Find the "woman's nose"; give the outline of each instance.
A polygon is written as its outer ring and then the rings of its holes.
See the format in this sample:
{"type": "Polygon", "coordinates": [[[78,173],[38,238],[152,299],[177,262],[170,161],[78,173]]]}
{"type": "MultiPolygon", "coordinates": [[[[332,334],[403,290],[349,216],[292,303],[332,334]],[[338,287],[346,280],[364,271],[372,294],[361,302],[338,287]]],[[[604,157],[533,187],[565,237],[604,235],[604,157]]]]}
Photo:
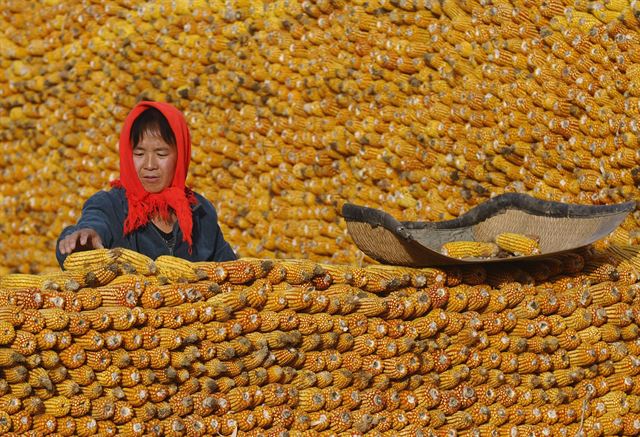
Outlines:
{"type": "Polygon", "coordinates": [[[157,166],[157,160],[152,154],[145,155],[144,166],[147,169],[155,169],[157,166]]]}

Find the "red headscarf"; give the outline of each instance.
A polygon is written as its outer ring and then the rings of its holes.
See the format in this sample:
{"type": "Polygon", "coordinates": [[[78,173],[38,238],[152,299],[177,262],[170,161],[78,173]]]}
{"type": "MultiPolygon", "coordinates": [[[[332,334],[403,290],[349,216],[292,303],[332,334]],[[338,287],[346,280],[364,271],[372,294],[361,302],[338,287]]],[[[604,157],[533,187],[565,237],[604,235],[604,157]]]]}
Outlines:
{"type": "Polygon", "coordinates": [[[175,212],[184,240],[192,247],[192,219],[191,204],[196,203],[194,195],[185,185],[191,154],[190,136],[184,116],[178,109],[167,103],[143,101],[137,104],[126,117],[121,131],[119,143],[120,165],[120,179],[114,180],[111,184],[116,187],[121,187],[125,189],[128,205],[128,213],[124,225],[124,233],[128,234],[148,223],[152,216],[158,214],[164,219],[169,220],[171,211],[175,212]],[[130,131],[135,120],[142,112],[152,107],[158,109],[168,121],[176,139],[177,157],[175,172],[171,185],[158,193],[149,193],[143,187],[138,177],[133,161],[133,146],[130,140],[130,131]]]}

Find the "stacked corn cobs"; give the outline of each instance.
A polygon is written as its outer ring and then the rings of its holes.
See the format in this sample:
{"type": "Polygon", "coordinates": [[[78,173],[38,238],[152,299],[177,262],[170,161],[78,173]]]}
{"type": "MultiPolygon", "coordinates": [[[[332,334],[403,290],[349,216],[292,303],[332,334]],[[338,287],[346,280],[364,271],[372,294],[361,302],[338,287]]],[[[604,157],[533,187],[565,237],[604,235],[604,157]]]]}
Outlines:
{"type": "Polygon", "coordinates": [[[221,263],[192,263],[169,257],[152,260],[126,251],[101,250],[76,254],[72,269],[57,275],[7,275],[0,282],[0,425],[2,435],[158,435],[167,436],[230,435],[390,435],[567,435],[638,435],[640,430],[640,369],[638,249],[613,246],[606,252],[584,251],[533,263],[439,269],[413,269],[387,266],[341,267],[309,261],[244,259],[221,263]]]}
{"type": "MultiPolygon", "coordinates": [[[[640,37],[636,3],[623,0],[581,1],[344,0],[209,1],[119,1],[3,0],[0,4],[0,265],[13,272],[45,272],[56,266],[52,247],[63,226],[76,222],[83,201],[118,175],[117,139],[124,116],[140,98],[172,102],[186,114],[194,144],[189,185],[215,202],[226,237],[243,256],[272,258],[306,258],[324,262],[352,264],[363,260],[348,237],[338,211],[344,201],[385,209],[399,219],[441,220],[453,218],[494,194],[511,191],[525,192],[541,198],[589,204],[611,203],[637,198],[638,164],[637,142],[640,94],[640,37]]],[[[620,242],[637,242],[638,217],[632,216],[623,225],[620,242]]]]}

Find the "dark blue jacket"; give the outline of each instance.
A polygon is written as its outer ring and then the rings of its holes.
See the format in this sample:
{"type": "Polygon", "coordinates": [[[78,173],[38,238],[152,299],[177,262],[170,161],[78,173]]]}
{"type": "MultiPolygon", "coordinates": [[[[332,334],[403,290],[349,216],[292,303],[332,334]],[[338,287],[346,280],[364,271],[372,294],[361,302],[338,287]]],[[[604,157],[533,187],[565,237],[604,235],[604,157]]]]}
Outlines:
{"type": "Polygon", "coordinates": [[[201,195],[194,193],[198,203],[192,206],[193,227],[192,234],[192,252],[189,254],[187,242],[183,241],[181,229],[176,222],[173,231],[176,243],[172,252],[151,221],[145,226],[127,235],[123,235],[124,222],[127,215],[128,207],[124,189],[120,188],[114,188],[109,191],[101,191],[95,194],[87,200],[83,207],[81,218],[75,226],[66,227],[62,232],[56,245],[56,257],[61,267],[67,255],[60,254],[58,247],[59,241],[66,236],[79,229],[90,228],[96,231],[100,237],[105,248],[121,247],[131,249],[155,259],[161,255],[170,255],[193,261],[222,261],[235,260],[236,256],[229,244],[225,241],[217,220],[217,214],[213,205],[201,195]]]}

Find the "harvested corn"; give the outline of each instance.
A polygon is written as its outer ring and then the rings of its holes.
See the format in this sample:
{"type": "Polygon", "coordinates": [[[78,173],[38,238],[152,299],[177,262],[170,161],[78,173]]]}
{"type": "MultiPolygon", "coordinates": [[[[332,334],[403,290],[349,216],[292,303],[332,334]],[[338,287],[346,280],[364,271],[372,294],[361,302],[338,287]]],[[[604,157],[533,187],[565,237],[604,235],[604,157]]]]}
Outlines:
{"type": "MultiPolygon", "coordinates": [[[[70,306],[51,305],[68,292],[9,284],[0,288],[0,427],[5,435],[58,433],[88,435],[96,430],[109,435],[159,435],[189,431],[196,436],[219,433],[255,435],[288,432],[294,435],[327,431],[354,434],[377,433],[398,435],[500,432],[530,432],[545,435],[573,435],[581,429],[602,435],[635,434],[637,391],[633,380],[640,370],[636,306],[639,300],[637,277],[595,273],[634,270],[639,258],[637,247],[613,247],[607,252],[585,251],[522,265],[455,267],[440,269],[415,269],[387,266],[354,267],[299,260],[261,260],[250,258],[224,263],[191,263],[166,257],[155,274],[133,273],[122,263],[113,279],[96,287],[83,283],[77,294],[89,297],[94,289],[103,301],[82,300],[70,306]],[[222,267],[228,275],[192,276],[194,271],[216,272],[222,267]],[[526,276],[525,268],[533,272],[547,271],[547,276],[526,276]],[[326,285],[322,291],[313,288],[319,277],[326,285]],[[18,298],[30,306],[8,304],[18,298]],[[145,294],[159,295],[159,304],[145,294]],[[27,298],[46,293],[47,299],[27,298]],[[117,290],[125,290],[123,303],[117,290]]],[[[92,259],[100,253],[87,253],[82,256],[92,259]]],[[[74,277],[74,269],[59,274],[74,277]]]]}
{"type": "MultiPolygon", "coordinates": [[[[486,7],[480,2],[367,2],[275,0],[257,7],[253,2],[152,1],[141,4],[129,1],[77,2],[7,0],[0,4],[0,147],[0,224],[0,267],[7,272],[40,273],[57,267],[53,253],[54,237],[78,216],[80,204],[118,175],[117,137],[123,117],[139,98],[170,101],[186,114],[194,141],[191,186],[215,202],[224,234],[240,254],[253,257],[310,259],[323,262],[356,263],[366,261],[350,241],[338,215],[345,201],[387,210],[400,220],[438,221],[454,218],[494,194],[521,191],[544,199],[591,204],[611,203],[637,198],[640,172],[637,142],[640,92],[638,34],[633,2],[595,2],[588,7],[564,1],[504,2],[486,7]]],[[[622,224],[625,231],[611,237],[618,244],[639,242],[637,213],[622,224]]]]}
{"type": "Polygon", "coordinates": [[[523,256],[536,255],[541,253],[538,238],[534,236],[530,236],[511,232],[503,232],[495,236],[495,242],[499,247],[501,249],[511,254],[518,256],[523,256]]]}
{"type": "Polygon", "coordinates": [[[442,245],[441,251],[444,255],[455,258],[485,258],[497,256],[500,248],[493,242],[467,241],[454,241],[452,242],[448,242],[442,245]]]}

